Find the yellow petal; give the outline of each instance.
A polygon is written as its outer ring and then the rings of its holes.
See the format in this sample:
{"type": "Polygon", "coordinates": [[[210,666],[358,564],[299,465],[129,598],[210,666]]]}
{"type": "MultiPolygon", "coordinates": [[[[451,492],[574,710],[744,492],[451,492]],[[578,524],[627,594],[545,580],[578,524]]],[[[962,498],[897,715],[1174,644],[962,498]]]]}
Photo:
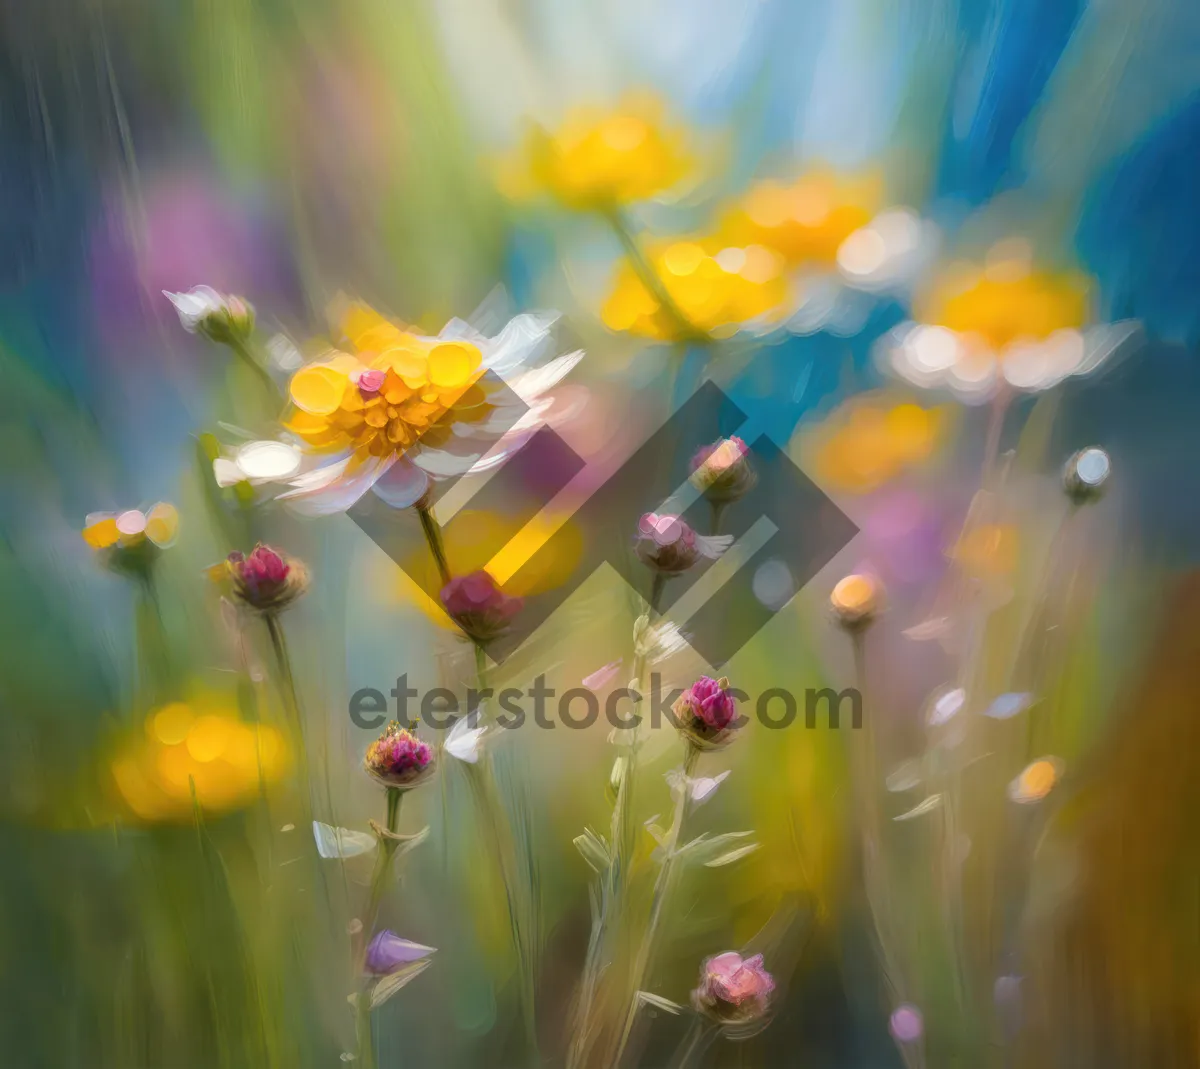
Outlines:
{"type": "Polygon", "coordinates": [[[290,386],[291,399],[297,408],[314,415],[330,415],[338,409],[349,382],[349,376],[328,365],[318,364],[303,368],[293,376],[290,386]]]}
{"type": "Polygon", "coordinates": [[[92,547],[98,549],[107,548],[117,543],[120,537],[115,517],[106,517],[85,528],[82,532],[83,539],[92,547]]]}
{"type": "Polygon", "coordinates": [[[158,503],[152,507],[147,515],[146,536],[159,547],[168,545],[173,542],[178,531],[179,515],[175,507],[168,503],[158,503]]]}
{"type": "Polygon", "coordinates": [[[474,371],[481,365],[481,354],[475,346],[461,342],[449,342],[436,345],[429,354],[429,380],[434,386],[441,387],[467,386],[474,371]]]}

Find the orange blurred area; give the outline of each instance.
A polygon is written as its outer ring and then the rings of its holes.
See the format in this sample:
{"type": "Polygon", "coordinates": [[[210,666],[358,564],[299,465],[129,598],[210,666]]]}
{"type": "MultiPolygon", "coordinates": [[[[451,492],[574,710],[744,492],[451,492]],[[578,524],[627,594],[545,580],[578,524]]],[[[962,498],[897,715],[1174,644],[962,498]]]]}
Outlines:
{"type": "Polygon", "coordinates": [[[930,460],[947,439],[951,422],[949,406],[925,407],[886,393],[858,395],[839,407],[817,426],[803,431],[800,436],[800,448],[818,481],[829,488],[851,493],[868,493],[881,487],[907,470],[930,460]]]}

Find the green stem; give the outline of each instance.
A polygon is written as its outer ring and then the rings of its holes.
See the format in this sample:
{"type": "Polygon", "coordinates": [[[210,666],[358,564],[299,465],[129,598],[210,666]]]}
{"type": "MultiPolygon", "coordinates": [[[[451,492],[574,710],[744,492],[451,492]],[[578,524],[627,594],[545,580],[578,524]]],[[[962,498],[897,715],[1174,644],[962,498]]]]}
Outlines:
{"type": "MultiPolygon", "coordinates": [[[[627,750],[614,804],[610,827],[610,849],[613,855],[603,876],[600,907],[590,942],[581,985],[577,1027],[568,1058],[568,1066],[572,1069],[581,1064],[590,1041],[592,1016],[605,951],[608,947],[614,919],[622,912],[635,845],[633,792],[638,747],[636,741],[627,750]]],[[[633,676],[637,683],[639,698],[634,710],[635,716],[639,713],[646,688],[646,656],[635,650],[633,676]]],[[[650,595],[650,616],[658,613],[667,577],[655,570],[650,595]]]]}
{"type": "Polygon", "coordinates": [[[715,536],[719,534],[723,517],[726,507],[726,502],[722,502],[710,501],[711,531],[711,535],[715,536]]]}
{"type": "MultiPolygon", "coordinates": [[[[529,945],[526,903],[528,898],[526,883],[521,879],[516,842],[508,816],[499,794],[489,753],[484,750],[477,764],[466,766],[482,831],[493,851],[495,863],[504,885],[514,952],[517,958],[520,1011],[532,1065],[540,1064],[536,1026],[535,1003],[534,959],[533,948],[529,945]]],[[[478,688],[482,692],[487,689],[487,660],[483,647],[475,642],[474,653],[478,688]]]]}
{"type": "MultiPolygon", "coordinates": [[[[276,665],[279,686],[282,696],[289,729],[295,740],[301,780],[307,791],[308,771],[308,758],[304,735],[304,727],[292,665],[285,634],[276,612],[266,612],[263,617],[270,639],[276,665]]],[[[326,793],[330,794],[330,784],[326,780],[326,793]]],[[[331,803],[331,797],[326,799],[331,803]]]]}
{"type": "Polygon", "coordinates": [[[685,743],[685,753],[683,765],[683,778],[675,807],[672,825],[665,849],[665,855],[653,891],[650,914],[640,942],[630,979],[630,998],[616,1052],[611,1064],[615,1066],[619,1065],[632,1031],[640,1004],[639,995],[657,938],[663,910],[671,890],[680,840],[689,808],[690,796],[690,781],[700,753],[691,743],[685,743]]]}
{"type": "Polygon", "coordinates": [[[137,601],[135,610],[137,651],[140,658],[144,705],[153,706],[169,699],[172,674],[170,654],[155,572],[152,565],[137,576],[137,601]]]}
{"type": "Polygon", "coordinates": [[[669,1069],[685,1069],[699,1054],[705,1050],[715,1037],[720,1027],[697,1015],[671,1061],[669,1069]]]}
{"type": "Polygon", "coordinates": [[[264,367],[254,356],[245,342],[237,338],[230,338],[227,342],[228,348],[253,372],[265,389],[273,402],[278,402],[280,398],[280,391],[278,386],[264,367]]]}
{"type": "MultiPolygon", "coordinates": [[[[391,838],[381,835],[361,928],[362,947],[357,959],[358,973],[365,978],[367,952],[374,934],[374,928],[398,843],[391,838]]],[[[371,1031],[371,1003],[369,986],[364,978],[357,1002],[359,1063],[366,1069],[375,1069],[376,1062],[371,1031]]],[[[396,835],[403,791],[388,786],[386,826],[391,835],[396,835]]]]}
{"type": "Polygon", "coordinates": [[[424,535],[438,569],[443,586],[449,583],[451,579],[451,575],[440,530],[432,514],[429,504],[423,500],[414,506],[418,514],[424,535]]]}
{"type": "Polygon", "coordinates": [[[668,291],[661,278],[646,257],[631,229],[628,222],[618,208],[611,207],[601,212],[620,242],[632,268],[646,289],[675,324],[681,340],[706,344],[711,341],[710,336],[691,322],[668,291]]]}

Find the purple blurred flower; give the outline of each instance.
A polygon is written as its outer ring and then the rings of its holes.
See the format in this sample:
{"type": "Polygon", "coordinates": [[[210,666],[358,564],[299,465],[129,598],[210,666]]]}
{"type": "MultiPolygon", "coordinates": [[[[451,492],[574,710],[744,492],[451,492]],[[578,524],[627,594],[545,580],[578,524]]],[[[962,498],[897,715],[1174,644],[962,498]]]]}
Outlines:
{"type": "Polygon", "coordinates": [[[478,642],[485,642],[502,634],[524,603],[523,598],[505,595],[488,572],[480,570],[463,577],[455,577],[441,589],[440,598],[447,612],[469,637],[478,642]]]}
{"type": "Polygon", "coordinates": [[[906,1044],[915,1042],[923,1036],[923,1018],[920,1012],[916,1007],[909,1004],[905,1004],[898,1007],[892,1014],[889,1020],[889,1031],[893,1038],[900,1044],[906,1044]]]}
{"type": "Polygon", "coordinates": [[[766,1013],[775,984],[771,975],[764,969],[762,954],[744,960],[737,952],[727,952],[705,960],[702,966],[700,984],[692,993],[692,1002],[697,1011],[723,1024],[744,1023],[758,1019],[766,1013]]]}
{"type": "Polygon", "coordinates": [[[428,957],[436,952],[435,948],[426,946],[401,938],[391,931],[386,929],[377,933],[368,946],[365,961],[365,968],[368,973],[379,976],[388,975],[397,971],[404,966],[428,957]]]}

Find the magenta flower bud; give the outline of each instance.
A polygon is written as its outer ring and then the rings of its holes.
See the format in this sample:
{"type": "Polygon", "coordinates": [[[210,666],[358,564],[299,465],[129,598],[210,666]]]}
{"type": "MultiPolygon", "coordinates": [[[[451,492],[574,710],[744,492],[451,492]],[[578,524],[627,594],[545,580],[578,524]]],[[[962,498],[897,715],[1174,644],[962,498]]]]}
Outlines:
{"type": "Polygon", "coordinates": [[[386,787],[408,790],[421,784],[433,772],[433,753],[431,747],[393,720],[387,726],[383,734],[367,748],[363,767],[375,779],[386,787]]]}
{"type": "Polygon", "coordinates": [[[694,531],[682,518],[674,515],[661,515],[650,512],[640,518],[635,550],[640,560],[646,565],[664,575],[671,576],[680,574],[692,567],[703,554],[694,531]]]}
{"type": "Polygon", "coordinates": [[[415,943],[397,936],[394,932],[385,929],[376,934],[368,946],[364,965],[366,972],[378,976],[390,975],[407,965],[424,959],[436,952],[434,948],[415,943]]]}
{"type": "Polygon", "coordinates": [[[470,638],[477,642],[486,642],[504,633],[509,626],[512,619],[524,604],[523,598],[505,595],[490,574],[481,570],[462,577],[455,577],[441,589],[440,598],[448,614],[470,638]]]}
{"type": "Polygon", "coordinates": [[[763,955],[757,955],[744,960],[737,952],[728,952],[704,960],[699,985],[692,993],[692,1002],[697,1011],[722,1024],[738,1024],[751,1022],[765,1016],[775,984],[772,976],[763,968],[763,955]]]}
{"type": "Polygon", "coordinates": [[[889,1020],[889,1032],[898,1044],[912,1044],[923,1036],[923,1016],[915,1006],[905,1004],[898,1007],[892,1014],[889,1020]]]}
{"type": "Polygon", "coordinates": [[[726,504],[741,498],[755,486],[757,477],[748,460],[749,448],[740,437],[729,437],[703,447],[693,455],[690,465],[690,481],[712,504],[726,504]]]}
{"type": "Polygon", "coordinates": [[[736,729],[737,710],[735,698],[729,689],[729,680],[725,677],[715,680],[707,676],[700,676],[677,700],[672,707],[679,729],[691,744],[701,749],[716,749],[730,742],[736,729]]]}
{"type": "Polygon", "coordinates": [[[239,552],[231,553],[226,562],[226,570],[232,576],[235,596],[245,604],[260,612],[275,612],[281,610],[306,591],[308,583],[307,572],[301,563],[280,553],[269,547],[259,544],[248,557],[239,552]]]}
{"type": "Polygon", "coordinates": [[[355,382],[360,392],[365,396],[372,396],[378,393],[383,386],[386,379],[386,371],[375,369],[366,369],[356,373],[355,382]]]}

